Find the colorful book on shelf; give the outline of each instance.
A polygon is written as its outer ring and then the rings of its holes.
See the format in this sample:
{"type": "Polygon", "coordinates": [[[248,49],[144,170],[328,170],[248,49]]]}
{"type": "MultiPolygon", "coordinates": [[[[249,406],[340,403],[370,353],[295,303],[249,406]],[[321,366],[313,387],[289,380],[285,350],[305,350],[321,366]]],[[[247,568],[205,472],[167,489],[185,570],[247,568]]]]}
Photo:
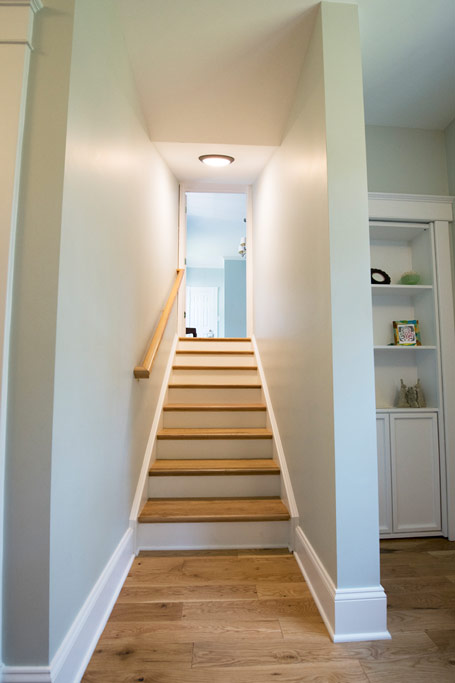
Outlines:
{"type": "Polygon", "coordinates": [[[422,346],[421,341],[419,324],[419,320],[401,320],[397,321],[393,321],[394,344],[400,346],[422,346]]]}

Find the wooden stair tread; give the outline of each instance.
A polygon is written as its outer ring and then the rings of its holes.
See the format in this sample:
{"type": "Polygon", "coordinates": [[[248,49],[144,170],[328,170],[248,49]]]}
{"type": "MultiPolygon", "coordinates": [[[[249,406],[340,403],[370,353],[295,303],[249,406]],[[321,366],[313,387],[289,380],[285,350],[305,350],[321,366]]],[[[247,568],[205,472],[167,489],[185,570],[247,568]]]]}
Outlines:
{"type": "Polygon", "coordinates": [[[245,404],[217,404],[213,403],[207,404],[187,404],[179,403],[177,404],[167,404],[163,406],[163,411],[221,411],[266,411],[266,405],[257,403],[245,404]]]}
{"type": "Polygon", "coordinates": [[[257,371],[258,367],[255,365],[248,366],[244,365],[239,366],[229,365],[173,365],[173,370],[181,370],[204,371],[212,371],[229,370],[242,371],[246,370],[251,371],[257,371]]]}
{"type": "Polygon", "coordinates": [[[280,473],[280,466],[272,459],[206,459],[184,460],[175,459],[173,460],[156,460],[151,467],[149,471],[149,476],[172,476],[221,475],[245,475],[254,474],[275,475],[280,473]]]}
{"type": "Polygon", "coordinates": [[[229,384],[223,383],[191,383],[173,382],[171,381],[168,386],[171,388],[211,388],[223,389],[227,388],[232,389],[259,389],[263,386],[259,383],[233,383],[229,384]]]}
{"type": "Polygon", "coordinates": [[[263,428],[163,428],[157,432],[157,439],[161,440],[166,439],[179,439],[183,440],[200,439],[272,439],[272,433],[269,429],[263,428]]]}
{"type": "Polygon", "coordinates": [[[197,350],[189,349],[185,350],[180,349],[176,350],[176,354],[189,355],[254,355],[254,351],[241,349],[235,350],[223,350],[211,349],[197,350]]]}
{"type": "Polygon", "coordinates": [[[211,342],[209,343],[218,342],[251,342],[251,337],[239,338],[219,338],[211,337],[207,338],[189,337],[179,337],[179,341],[192,342],[211,342]]]}
{"type": "Polygon", "coordinates": [[[139,516],[139,522],[145,523],[168,522],[225,522],[252,521],[285,521],[290,519],[289,512],[281,499],[277,497],[265,497],[261,498],[224,498],[212,499],[208,498],[198,499],[194,498],[162,499],[149,499],[144,506],[139,516]]]}

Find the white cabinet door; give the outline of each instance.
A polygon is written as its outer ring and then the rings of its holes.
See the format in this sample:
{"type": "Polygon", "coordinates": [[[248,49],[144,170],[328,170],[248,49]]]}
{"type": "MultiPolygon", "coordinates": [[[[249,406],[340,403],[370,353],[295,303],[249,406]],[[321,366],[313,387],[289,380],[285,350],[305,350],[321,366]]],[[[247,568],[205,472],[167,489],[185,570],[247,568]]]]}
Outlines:
{"type": "Polygon", "coordinates": [[[385,534],[392,533],[392,503],[391,480],[390,457],[390,439],[389,418],[389,414],[378,414],[376,419],[377,431],[378,465],[379,505],[379,525],[380,533],[385,534]]]}
{"type": "Polygon", "coordinates": [[[392,476],[393,532],[398,533],[424,531],[441,531],[440,477],[437,416],[435,413],[401,414],[390,414],[390,429],[392,476]]]}

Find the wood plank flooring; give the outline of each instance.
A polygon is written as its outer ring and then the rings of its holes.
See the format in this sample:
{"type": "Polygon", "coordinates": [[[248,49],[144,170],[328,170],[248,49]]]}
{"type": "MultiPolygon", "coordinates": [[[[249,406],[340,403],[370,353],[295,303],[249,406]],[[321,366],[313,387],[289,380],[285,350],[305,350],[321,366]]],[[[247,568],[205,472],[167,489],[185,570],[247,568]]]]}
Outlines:
{"type": "Polygon", "coordinates": [[[84,683],[268,683],[274,681],[285,683],[452,683],[455,679],[455,544],[442,539],[385,540],[381,544],[382,582],[389,596],[388,626],[393,640],[358,643],[332,644],[295,560],[285,549],[228,551],[144,552],[135,560],[120,595],[83,678],[84,683]]]}

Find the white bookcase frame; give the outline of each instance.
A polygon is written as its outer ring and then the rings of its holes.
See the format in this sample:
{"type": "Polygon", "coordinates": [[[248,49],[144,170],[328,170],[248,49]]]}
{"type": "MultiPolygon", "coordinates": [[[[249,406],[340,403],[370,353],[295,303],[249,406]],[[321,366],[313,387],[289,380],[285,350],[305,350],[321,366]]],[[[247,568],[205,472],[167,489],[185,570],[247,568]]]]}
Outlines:
{"type": "MultiPolygon", "coordinates": [[[[437,375],[437,390],[430,409],[438,414],[441,482],[442,533],[451,540],[455,540],[455,419],[455,345],[454,298],[450,231],[453,218],[453,197],[369,193],[369,213],[371,221],[405,224],[415,224],[417,228],[427,223],[433,235],[432,254],[434,279],[431,285],[425,281],[428,291],[423,287],[412,292],[399,288],[398,294],[430,296],[432,287],[434,288],[434,336],[427,348],[405,349],[390,347],[385,344],[378,344],[374,353],[393,358],[390,354],[434,354],[437,375]]],[[[379,408],[376,414],[407,412],[396,408],[379,408]]],[[[381,293],[373,286],[373,296],[391,296],[394,290],[392,284],[389,291],[381,293]]]]}

